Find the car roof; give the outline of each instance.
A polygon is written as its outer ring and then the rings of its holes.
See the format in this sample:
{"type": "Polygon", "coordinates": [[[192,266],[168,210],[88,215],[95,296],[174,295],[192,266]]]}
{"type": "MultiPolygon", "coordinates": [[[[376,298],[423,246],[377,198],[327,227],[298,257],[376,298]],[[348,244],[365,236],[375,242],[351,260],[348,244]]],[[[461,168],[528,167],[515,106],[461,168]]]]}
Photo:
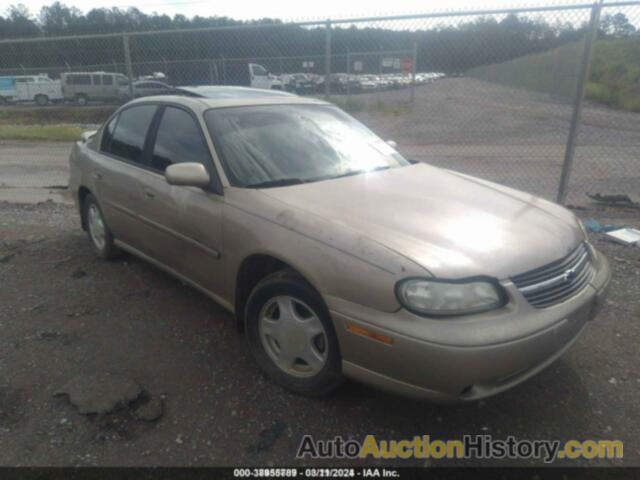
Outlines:
{"type": "Polygon", "coordinates": [[[184,94],[153,96],[144,97],[132,101],[127,104],[156,102],[181,104],[197,112],[201,112],[213,108],[222,108],[240,106],[291,104],[321,104],[325,105],[329,103],[309,97],[301,97],[296,95],[271,90],[240,87],[222,86],[207,86],[205,87],[176,87],[177,91],[184,94]]]}
{"type": "Polygon", "coordinates": [[[207,85],[203,86],[192,86],[176,87],[177,90],[196,97],[209,98],[233,98],[246,97],[283,96],[293,96],[292,94],[278,90],[272,90],[252,88],[236,86],[214,86],[207,85]]]}

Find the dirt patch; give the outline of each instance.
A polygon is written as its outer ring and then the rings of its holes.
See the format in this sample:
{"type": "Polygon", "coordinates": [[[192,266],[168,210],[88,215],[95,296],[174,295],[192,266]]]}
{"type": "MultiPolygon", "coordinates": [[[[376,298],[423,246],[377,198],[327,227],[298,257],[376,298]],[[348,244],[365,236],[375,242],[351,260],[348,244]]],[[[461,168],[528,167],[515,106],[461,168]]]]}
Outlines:
{"type": "MultiPolygon", "coordinates": [[[[453,439],[465,434],[490,434],[497,438],[561,439],[620,439],[626,444],[623,461],[574,461],[568,465],[640,465],[639,439],[640,351],[640,248],[613,244],[600,234],[592,235],[593,243],[609,257],[614,270],[612,289],[603,310],[560,361],[516,388],[481,402],[458,406],[442,406],[410,401],[350,382],[327,398],[309,399],[288,393],[263,377],[253,362],[231,316],[215,303],[146,263],[129,256],[112,263],[97,259],[82,231],[75,208],[49,203],[35,205],[0,204],[0,223],[4,224],[0,256],[15,255],[0,265],[0,415],[0,465],[173,465],[293,465],[302,463],[294,458],[303,436],[308,433],[318,439],[345,438],[363,439],[367,433],[394,440],[426,434],[438,439],[453,439]],[[70,380],[94,372],[119,372],[141,385],[146,394],[112,413],[83,415],[66,399],[52,395],[70,380]],[[73,273],[81,269],[87,274],[75,279],[73,273]],[[162,417],[148,421],[162,408],[162,417]]],[[[575,211],[584,218],[592,217],[603,223],[640,225],[638,211],[591,207],[575,211]]],[[[409,460],[392,464],[419,465],[423,463],[409,460]]],[[[433,461],[433,466],[465,463],[433,461]]],[[[523,460],[509,465],[531,465],[536,462],[523,460]]],[[[344,466],[364,463],[342,460],[344,466]]],[[[314,461],[324,467],[336,462],[314,461]]],[[[489,466],[491,461],[466,463],[489,466]]]]}
{"type": "Polygon", "coordinates": [[[72,405],[76,407],[79,413],[84,415],[91,414],[107,414],[128,406],[142,395],[143,389],[137,382],[129,377],[107,373],[103,374],[80,375],[72,379],[53,395],[58,396],[66,396],[72,405]]]}

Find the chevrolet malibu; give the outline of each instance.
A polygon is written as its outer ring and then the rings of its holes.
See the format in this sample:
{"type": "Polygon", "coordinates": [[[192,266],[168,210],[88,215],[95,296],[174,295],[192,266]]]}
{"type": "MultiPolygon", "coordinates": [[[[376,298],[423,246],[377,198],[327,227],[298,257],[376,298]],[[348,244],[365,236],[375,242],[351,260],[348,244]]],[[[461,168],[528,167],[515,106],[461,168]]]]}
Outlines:
{"type": "Polygon", "coordinates": [[[536,197],[474,177],[406,160],[391,146],[335,106],[318,100],[246,89],[222,89],[220,94],[150,97],[129,102],[113,114],[97,132],[85,134],[70,155],[70,186],[90,241],[99,257],[111,260],[123,251],[136,255],[189,284],[234,313],[258,366],[274,381],[295,392],[311,396],[329,393],[346,377],[407,396],[443,402],[477,400],[513,387],[548,366],[568,349],[596,313],[611,275],[607,260],[589,242],[578,219],[566,209],[536,197]]]}

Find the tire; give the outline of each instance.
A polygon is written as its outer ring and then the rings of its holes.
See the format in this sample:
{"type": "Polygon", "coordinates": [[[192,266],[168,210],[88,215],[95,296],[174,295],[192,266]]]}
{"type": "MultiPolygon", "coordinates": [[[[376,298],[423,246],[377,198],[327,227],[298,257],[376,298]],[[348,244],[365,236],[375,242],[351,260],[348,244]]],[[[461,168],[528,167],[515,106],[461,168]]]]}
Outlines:
{"type": "Polygon", "coordinates": [[[267,277],[258,283],[249,296],[244,313],[245,329],[251,354],[263,372],[278,384],[289,390],[302,395],[311,396],[325,395],[335,389],[343,380],[339,347],[332,321],[327,308],[318,292],[299,275],[290,270],[283,270],[267,277]]]}
{"type": "Polygon", "coordinates": [[[84,94],[80,94],[76,95],[76,104],[80,106],[86,106],[88,103],[88,97],[84,94]]]}
{"type": "Polygon", "coordinates": [[[37,94],[34,98],[35,103],[39,106],[46,106],[49,102],[49,98],[47,95],[41,94],[37,94]]]}
{"type": "Polygon", "coordinates": [[[101,208],[92,194],[87,194],[83,201],[82,210],[82,218],[90,241],[97,255],[106,260],[117,258],[121,255],[121,251],[115,246],[113,237],[104,219],[101,208]]]}

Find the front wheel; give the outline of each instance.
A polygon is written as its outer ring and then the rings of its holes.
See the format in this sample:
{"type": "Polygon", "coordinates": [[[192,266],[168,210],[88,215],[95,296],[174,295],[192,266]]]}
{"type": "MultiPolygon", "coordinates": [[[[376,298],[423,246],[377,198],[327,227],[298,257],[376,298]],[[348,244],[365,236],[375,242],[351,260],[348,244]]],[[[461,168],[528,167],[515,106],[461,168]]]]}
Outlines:
{"type": "Polygon", "coordinates": [[[39,106],[46,106],[49,102],[49,98],[47,95],[41,94],[37,94],[34,99],[36,104],[39,106]]]}
{"type": "Polygon", "coordinates": [[[342,382],[341,358],[337,339],[328,310],[319,294],[301,277],[289,269],[272,274],[257,284],[248,299],[245,311],[245,322],[249,347],[254,358],[260,367],[266,374],[283,387],[300,394],[311,396],[323,395],[335,389],[342,382]]]}

